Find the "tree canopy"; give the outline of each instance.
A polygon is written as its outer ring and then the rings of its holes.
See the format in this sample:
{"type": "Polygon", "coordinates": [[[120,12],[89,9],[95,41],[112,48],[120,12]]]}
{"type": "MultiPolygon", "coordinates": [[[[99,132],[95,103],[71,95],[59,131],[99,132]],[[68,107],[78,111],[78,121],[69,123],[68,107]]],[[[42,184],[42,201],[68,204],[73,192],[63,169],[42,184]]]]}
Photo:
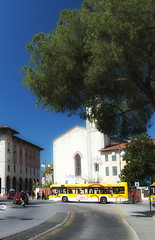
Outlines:
{"type": "Polygon", "coordinates": [[[145,180],[146,177],[149,176],[155,177],[155,145],[153,141],[147,134],[143,134],[141,135],[137,135],[131,138],[130,142],[127,143],[126,153],[123,159],[126,163],[125,167],[124,168],[121,173],[123,181],[126,181],[134,186],[134,182],[139,182],[141,186],[142,185],[146,185],[145,180]]]}
{"type": "Polygon", "coordinates": [[[59,21],[56,28],[53,32],[45,34],[39,33],[33,36],[32,40],[27,46],[27,51],[31,53],[30,64],[24,67],[22,71],[24,75],[24,85],[29,87],[29,89],[37,98],[37,104],[46,109],[55,112],[66,112],[70,115],[75,114],[79,114],[83,119],[87,118],[91,121],[95,121],[98,130],[106,134],[123,138],[129,137],[133,134],[145,132],[150,123],[150,119],[155,109],[155,0],[87,0],[82,2],[82,8],[79,10],[63,10],[60,15],[59,21]]]}

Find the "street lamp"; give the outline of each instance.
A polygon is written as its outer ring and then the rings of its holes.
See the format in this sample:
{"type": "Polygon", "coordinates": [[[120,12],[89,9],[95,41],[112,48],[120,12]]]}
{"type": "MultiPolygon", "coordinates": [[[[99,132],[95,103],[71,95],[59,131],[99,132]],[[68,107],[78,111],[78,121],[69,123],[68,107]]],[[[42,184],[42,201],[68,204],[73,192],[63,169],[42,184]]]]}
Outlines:
{"type": "Polygon", "coordinates": [[[103,165],[102,164],[101,158],[97,155],[93,164],[95,165],[97,174],[97,181],[99,181],[99,165],[103,165]]]}
{"type": "MultiPolygon", "coordinates": [[[[119,152],[119,159],[120,173],[120,183],[122,181],[121,170],[121,156],[122,158],[125,154],[125,151],[121,149],[123,148],[120,147],[120,143],[119,146],[119,150],[118,148],[119,152]]],[[[116,156],[116,153],[113,151],[111,155],[114,156],[116,156]]]]}
{"type": "Polygon", "coordinates": [[[46,159],[43,165],[42,163],[41,166],[43,168],[45,168],[45,196],[46,194],[46,168],[47,166],[50,167],[50,165],[46,165],[46,159]]]}

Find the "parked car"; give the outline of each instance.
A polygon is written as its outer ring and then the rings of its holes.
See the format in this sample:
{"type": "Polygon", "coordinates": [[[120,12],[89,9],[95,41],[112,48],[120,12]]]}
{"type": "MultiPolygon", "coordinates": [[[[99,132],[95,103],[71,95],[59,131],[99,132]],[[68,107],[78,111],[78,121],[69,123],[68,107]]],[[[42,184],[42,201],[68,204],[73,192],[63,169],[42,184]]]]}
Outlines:
{"type": "Polygon", "coordinates": [[[7,195],[7,199],[13,199],[16,193],[16,192],[14,189],[10,189],[9,193],[7,195]]]}
{"type": "MultiPolygon", "coordinates": [[[[21,204],[22,203],[21,192],[17,192],[14,197],[13,199],[13,203],[16,204],[21,204]]],[[[28,204],[29,202],[29,198],[27,193],[25,192],[24,191],[25,195],[25,204],[28,204]]]]}

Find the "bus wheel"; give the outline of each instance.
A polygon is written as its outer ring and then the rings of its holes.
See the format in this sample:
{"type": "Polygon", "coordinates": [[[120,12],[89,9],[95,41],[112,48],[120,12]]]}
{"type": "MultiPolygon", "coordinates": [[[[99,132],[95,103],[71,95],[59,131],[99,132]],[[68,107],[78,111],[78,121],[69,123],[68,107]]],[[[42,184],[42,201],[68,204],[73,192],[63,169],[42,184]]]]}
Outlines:
{"type": "Polygon", "coordinates": [[[65,195],[62,199],[63,202],[68,202],[68,199],[65,195]]]}
{"type": "Polygon", "coordinates": [[[106,197],[102,197],[100,200],[100,203],[105,204],[107,203],[107,198],[106,197]]]}

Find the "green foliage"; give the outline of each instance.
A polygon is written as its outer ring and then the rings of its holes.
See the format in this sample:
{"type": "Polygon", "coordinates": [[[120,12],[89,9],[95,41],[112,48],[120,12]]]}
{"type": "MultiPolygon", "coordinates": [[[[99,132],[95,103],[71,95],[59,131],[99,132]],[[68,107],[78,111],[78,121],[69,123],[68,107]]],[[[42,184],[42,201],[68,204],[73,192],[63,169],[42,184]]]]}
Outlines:
{"type": "Polygon", "coordinates": [[[154,176],[155,178],[155,147],[152,140],[151,139],[147,134],[141,134],[143,135],[138,135],[133,137],[127,145],[126,152],[126,153],[123,159],[126,163],[125,167],[122,171],[122,177],[123,181],[126,181],[134,186],[134,182],[140,182],[140,185],[146,185],[145,180],[146,176],[154,176]]]}
{"type": "Polygon", "coordinates": [[[51,168],[53,168],[53,163],[51,163],[50,166],[46,166],[46,169],[42,172],[42,176],[45,177],[45,173],[48,174],[50,174],[52,172],[51,168]]]}
{"type": "Polygon", "coordinates": [[[41,188],[42,187],[42,183],[40,182],[37,184],[33,183],[33,190],[35,190],[37,188],[41,188]]]}
{"type": "Polygon", "coordinates": [[[52,181],[48,182],[47,180],[46,184],[46,187],[48,188],[54,183],[52,181]]]}
{"type": "Polygon", "coordinates": [[[24,85],[28,87],[38,99],[37,104],[42,107],[53,112],[68,112],[69,115],[78,113],[83,119],[87,118],[96,122],[96,126],[100,131],[110,135],[126,138],[134,134],[145,132],[150,123],[149,121],[155,109],[155,16],[155,0],[87,0],[82,2],[82,10],[62,10],[56,30],[49,34],[39,33],[33,36],[31,43],[27,45],[27,51],[31,53],[30,66],[25,66],[22,71],[24,75],[24,85]],[[91,109],[91,111],[85,111],[85,109],[91,109]]]}

